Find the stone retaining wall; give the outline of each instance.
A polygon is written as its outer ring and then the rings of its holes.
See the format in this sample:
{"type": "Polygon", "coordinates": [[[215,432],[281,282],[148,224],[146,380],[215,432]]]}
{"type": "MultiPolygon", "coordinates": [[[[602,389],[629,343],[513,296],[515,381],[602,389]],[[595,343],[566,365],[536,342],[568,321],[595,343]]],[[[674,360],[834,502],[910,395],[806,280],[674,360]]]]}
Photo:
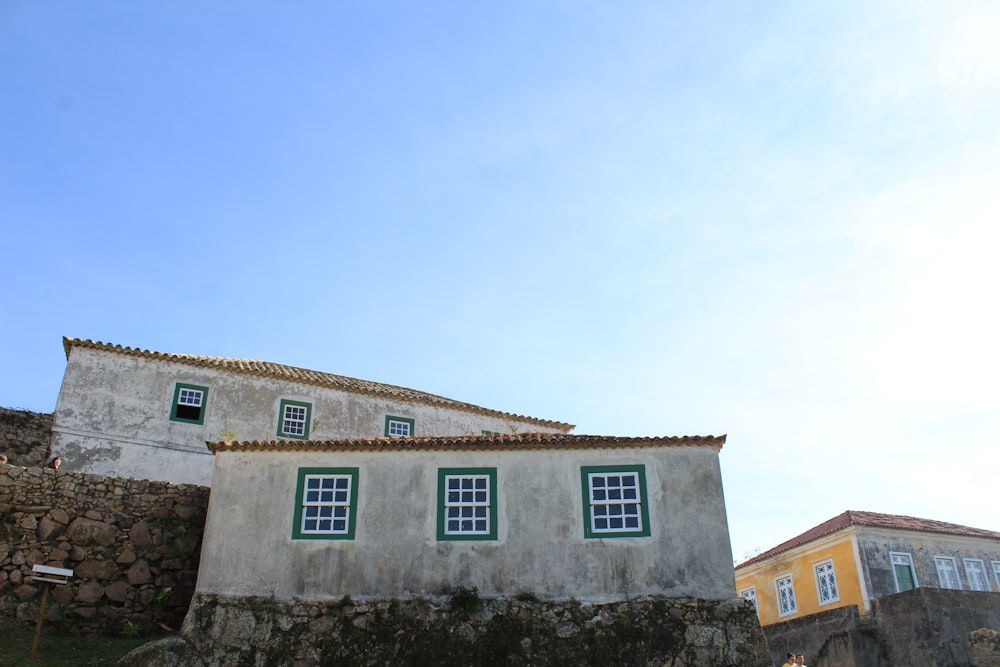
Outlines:
{"type": "Polygon", "coordinates": [[[30,466],[41,466],[46,463],[51,447],[53,415],[0,407],[0,454],[8,457],[8,462],[13,465],[30,466]]]}
{"type": "Polygon", "coordinates": [[[672,667],[771,667],[766,645],[753,607],[741,600],[715,601],[654,597],[597,605],[574,601],[541,602],[524,595],[517,599],[480,599],[474,590],[459,589],[448,598],[356,601],[350,599],[322,602],[279,602],[269,598],[224,598],[198,594],[193,601],[181,635],[147,645],[126,656],[118,667],[238,665],[275,665],[301,667],[342,664],[359,666],[406,665],[504,665],[627,666],[668,665],[672,667]]]}
{"type": "Polygon", "coordinates": [[[37,619],[42,584],[32,582],[32,565],[39,564],[75,570],[70,586],[52,585],[46,612],[48,621],[62,624],[68,631],[94,636],[114,634],[132,630],[142,632],[161,624],[178,629],[194,591],[209,491],[206,487],[110,477],[45,468],[0,465],[0,614],[23,619],[37,619]]]}
{"type": "Polygon", "coordinates": [[[892,667],[896,665],[911,667],[975,667],[991,665],[990,660],[1000,660],[989,641],[1000,628],[1000,593],[950,590],[921,587],[912,590],[876,598],[870,616],[862,618],[855,607],[837,609],[767,626],[764,630],[776,665],[786,651],[803,653],[811,667],[892,667]]]}

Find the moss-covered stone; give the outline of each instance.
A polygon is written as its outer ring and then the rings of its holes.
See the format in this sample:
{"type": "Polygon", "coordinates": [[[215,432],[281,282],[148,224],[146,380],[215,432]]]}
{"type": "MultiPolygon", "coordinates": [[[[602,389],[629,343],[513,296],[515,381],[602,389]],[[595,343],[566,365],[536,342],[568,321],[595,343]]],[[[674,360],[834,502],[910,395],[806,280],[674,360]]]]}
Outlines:
{"type": "Polygon", "coordinates": [[[265,598],[225,598],[196,595],[182,632],[204,664],[223,665],[387,665],[509,665],[513,666],[664,665],[679,667],[710,664],[714,667],[753,667],[769,665],[764,638],[752,609],[738,601],[711,601],[654,597],[596,605],[570,601],[539,601],[527,599],[482,599],[463,590],[439,599],[294,601],[285,603],[265,598]]]}

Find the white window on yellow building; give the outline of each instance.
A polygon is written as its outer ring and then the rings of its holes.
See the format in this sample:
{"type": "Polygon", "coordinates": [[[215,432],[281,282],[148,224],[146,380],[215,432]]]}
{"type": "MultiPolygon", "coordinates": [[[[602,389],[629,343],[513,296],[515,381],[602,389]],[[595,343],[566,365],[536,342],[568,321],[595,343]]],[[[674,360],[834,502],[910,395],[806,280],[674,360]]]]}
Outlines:
{"type": "Polygon", "coordinates": [[[753,604],[755,611],[758,611],[756,592],[754,585],[740,591],[740,595],[744,600],[751,601],[753,604]]]}
{"type": "Polygon", "coordinates": [[[945,589],[962,590],[955,558],[939,556],[934,558],[938,575],[940,587],[945,589]]]}
{"type": "Polygon", "coordinates": [[[989,591],[990,588],[983,561],[978,559],[963,559],[966,577],[970,590],[977,591],[989,591]]]}
{"type": "Polygon", "coordinates": [[[832,561],[826,561],[815,566],[815,572],[818,596],[818,600],[821,605],[839,601],[839,592],[837,584],[832,561]]]}
{"type": "Polygon", "coordinates": [[[792,578],[789,574],[776,580],[776,592],[779,612],[779,616],[785,616],[796,613],[797,607],[792,578]]]}

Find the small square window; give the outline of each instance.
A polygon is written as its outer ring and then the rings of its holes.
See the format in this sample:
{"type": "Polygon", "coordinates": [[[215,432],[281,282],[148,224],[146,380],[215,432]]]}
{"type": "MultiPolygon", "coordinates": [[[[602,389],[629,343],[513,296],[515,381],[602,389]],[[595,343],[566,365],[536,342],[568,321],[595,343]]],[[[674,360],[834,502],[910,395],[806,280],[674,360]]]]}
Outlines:
{"type": "Polygon", "coordinates": [[[585,538],[640,537],[650,536],[650,529],[646,496],[645,467],[641,465],[625,465],[621,466],[594,466],[581,468],[583,495],[585,538]]]}
{"type": "Polygon", "coordinates": [[[496,468],[444,468],[438,470],[438,540],[497,540],[496,477],[496,468]]]}
{"type": "Polygon", "coordinates": [[[309,431],[311,409],[311,404],[302,402],[281,399],[279,411],[279,423],[277,433],[278,437],[283,437],[299,439],[308,439],[309,431]]]}
{"type": "Polygon", "coordinates": [[[404,437],[414,435],[414,430],[415,420],[411,418],[407,418],[394,416],[387,416],[385,422],[385,436],[392,437],[404,437]]]}
{"type": "Polygon", "coordinates": [[[189,384],[177,383],[175,387],[170,418],[174,421],[196,424],[203,424],[204,420],[208,394],[208,388],[189,384]]]}
{"type": "Polygon", "coordinates": [[[300,468],[298,474],[293,539],[354,539],[356,519],[358,475],[358,468],[300,468]]]}

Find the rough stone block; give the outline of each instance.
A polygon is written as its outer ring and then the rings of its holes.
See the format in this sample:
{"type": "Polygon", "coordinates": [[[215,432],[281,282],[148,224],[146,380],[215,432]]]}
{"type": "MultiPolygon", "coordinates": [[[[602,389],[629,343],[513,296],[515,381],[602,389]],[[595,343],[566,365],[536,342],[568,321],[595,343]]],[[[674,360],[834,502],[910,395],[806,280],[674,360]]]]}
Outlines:
{"type": "Polygon", "coordinates": [[[95,604],[104,594],[104,587],[100,584],[96,582],[85,582],[78,587],[75,598],[76,601],[86,604],[95,604]]]}
{"type": "Polygon", "coordinates": [[[92,545],[110,546],[115,543],[118,530],[114,525],[86,518],[77,518],[67,527],[67,535],[73,543],[81,546],[92,545]]]}
{"type": "Polygon", "coordinates": [[[24,600],[30,598],[37,592],[35,587],[29,584],[22,584],[14,589],[13,592],[14,596],[19,600],[24,600]]]}
{"type": "Polygon", "coordinates": [[[39,540],[44,541],[53,540],[58,537],[66,530],[66,526],[55,521],[47,516],[43,516],[39,521],[36,531],[37,536],[39,540]]]}
{"type": "Polygon", "coordinates": [[[145,560],[139,559],[129,569],[126,574],[129,584],[134,586],[149,583],[153,580],[148,565],[145,560]]]}
{"type": "Polygon", "coordinates": [[[82,579],[94,579],[102,581],[113,579],[119,572],[118,566],[113,561],[104,559],[100,560],[93,559],[89,559],[82,562],[75,568],[75,575],[82,579]]]}
{"type": "Polygon", "coordinates": [[[119,581],[109,584],[104,590],[105,596],[110,600],[120,603],[126,602],[129,586],[126,582],[119,581]]]}

